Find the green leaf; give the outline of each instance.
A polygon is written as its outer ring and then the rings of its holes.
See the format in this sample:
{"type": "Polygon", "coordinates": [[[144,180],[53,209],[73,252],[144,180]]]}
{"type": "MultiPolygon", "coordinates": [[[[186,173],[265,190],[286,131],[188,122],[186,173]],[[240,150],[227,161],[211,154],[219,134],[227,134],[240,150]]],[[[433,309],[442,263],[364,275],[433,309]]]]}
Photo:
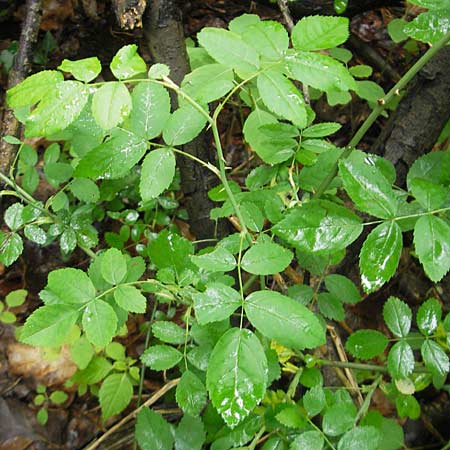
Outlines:
{"type": "Polygon", "coordinates": [[[206,438],[206,434],[203,422],[201,418],[192,416],[185,414],[179,423],[175,433],[175,450],[201,450],[206,438]]]}
{"type": "Polygon", "coordinates": [[[428,339],[422,344],[421,351],[422,357],[426,367],[432,372],[432,374],[438,377],[447,377],[450,367],[449,359],[443,348],[439,344],[432,340],[428,339]]]}
{"type": "Polygon", "coordinates": [[[20,332],[20,341],[27,344],[35,346],[52,347],[56,347],[62,344],[76,322],[79,315],[79,310],[74,308],[69,305],[51,305],[40,307],[29,316],[20,332]]]}
{"type": "Polygon", "coordinates": [[[17,85],[7,91],[6,99],[9,107],[14,108],[31,105],[37,103],[51,93],[55,89],[56,85],[63,81],[64,77],[60,72],[52,70],[45,70],[32,75],[17,85]]]}
{"type": "Polygon", "coordinates": [[[170,115],[170,98],[168,92],[163,86],[153,83],[146,82],[144,83],[138,83],[134,88],[131,95],[132,103],[132,110],[127,123],[130,130],[138,136],[148,140],[152,139],[160,135],[170,115]]]}
{"type": "Polygon", "coordinates": [[[87,203],[95,203],[99,200],[100,196],[100,192],[98,187],[93,181],[86,178],[76,178],[70,184],[69,188],[75,197],[80,200],[87,203]]]}
{"type": "Polygon", "coordinates": [[[233,328],[225,333],[217,343],[211,355],[207,371],[207,387],[213,404],[229,428],[235,428],[242,420],[246,418],[249,414],[262,399],[266,391],[267,383],[267,362],[262,345],[250,330],[233,328]]]}
{"type": "Polygon", "coordinates": [[[347,91],[350,89],[354,90],[357,87],[355,81],[350,74],[345,66],[328,56],[317,53],[303,52],[298,52],[287,57],[287,66],[293,77],[297,80],[314,88],[324,91],[338,90],[339,91],[347,91]]]}
{"type": "Polygon", "coordinates": [[[126,275],[127,269],[127,264],[125,256],[118,250],[114,248],[107,250],[103,255],[101,262],[101,273],[104,279],[109,283],[113,285],[116,285],[123,281],[126,275]]]}
{"type": "Polygon", "coordinates": [[[191,371],[188,370],[184,372],[176,389],[176,401],[185,414],[188,414],[192,416],[198,416],[207,402],[207,394],[205,386],[199,378],[191,371]]]}
{"type": "Polygon", "coordinates": [[[142,294],[136,287],[132,286],[118,286],[114,292],[114,298],[117,304],[123,309],[130,312],[143,314],[146,310],[147,302],[146,298],[142,294]]]}
{"type": "Polygon", "coordinates": [[[48,411],[44,408],[42,408],[37,412],[36,417],[37,420],[40,425],[44,426],[47,424],[48,420],[48,411]]]}
{"type": "Polygon", "coordinates": [[[25,123],[25,133],[26,137],[44,136],[50,136],[63,130],[76,120],[80,114],[88,100],[89,94],[89,88],[83,84],[77,81],[63,81],[54,86],[51,91],[28,116],[25,123]]]}
{"type": "Polygon", "coordinates": [[[450,227],[447,222],[440,218],[431,215],[427,215],[419,218],[414,228],[414,241],[416,252],[427,276],[434,282],[440,281],[450,268],[450,227]]]}
{"type": "Polygon", "coordinates": [[[390,296],[383,307],[383,318],[390,331],[397,337],[406,337],[410,331],[412,315],[411,310],[407,304],[395,297],[390,296]]]}
{"type": "Polygon", "coordinates": [[[141,356],[141,361],[147,366],[153,370],[159,371],[163,370],[167,370],[175,366],[182,359],[183,355],[176,349],[170,346],[166,345],[155,345],[148,348],[141,356]]]}
{"type": "Polygon", "coordinates": [[[365,65],[357,65],[349,68],[349,71],[352,76],[359,78],[366,78],[372,75],[373,71],[372,67],[365,65]]]}
{"type": "Polygon", "coordinates": [[[86,369],[88,365],[91,361],[94,355],[94,349],[85,336],[82,336],[70,346],[70,356],[72,360],[77,366],[80,370],[86,369]]]}
{"type": "Polygon", "coordinates": [[[249,320],[262,334],[270,339],[274,339],[281,344],[290,347],[298,349],[313,348],[325,343],[325,332],[323,327],[316,315],[307,308],[294,300],[277,292],[268,290],[254,292],[247,297],[245,301],[245,311],[249,320]]]}
{"type": "Polygon", "coordinates": [[[236,34],[241,35],[253,25],[255,25],[261,22],[259,15],[246,13],[236,17],[230,21],[228,26],[231,31],[236,34]]]}
{"type": "Polygon", "coordinates": [[[301,94],[292,82],[277,70],[266,70],[257,77],[257,84],[262,100],[269,110],[285,119],[292,121],[298,128],[304,128],[307,123],[307,116],[305,103],[301,94]]]}
{"type": "Polygon", "coordinates": [[[397,200],[392,187],[375,164],[375,161],[368,155],[362,152],[357,152],[350,158],[339,161],[339,172],[343,182],[344,187],[351,199],[355,202],[355,206],[360,210],[380,218],[386,219],[395,217],[397,210],[397,200]]]}
{"type": "Polygon", "coordinates": [[[138,414],[135,430],[135,436],[138,443],[142,450],[173,450],[174,439],[169,424],[159,414],[148,408],[144,407],[138,414]]]}
{"type": "Polygon", "coordinates": [[[191,104],[185,104],[172,113],[166,123],[163,130],[163,138],[165,143],[170,146],[182,145],[193,140],[197,136],[198,136],[203,129],[206,123],[206,117],[191,104]]]}
{"type": "Polygon", "coordinates": [[[345,348],[350,354],[356,358],[365,359],[370,359],[384,352],[388,344],[388,338],[383,334],[374,330],[358,330],[350,335],[346,343],[345,348]]]}
{"type": "Polygon", "coordinates": [[[260,275],[268,275],[282,272],[289,265],[292,260],[293,256],[292,252],[278,244],[271,242],[258,242],[248,250],[244,255],[241,262],[241,265],[244,270],[250,273],[260,275]]]}
{"type": "Polygon", "coordinates": [[[292,40],[294,47],[298,50],[306,51],[326,49],[338,46],[346,41],[349,36],[349,22],[348,18],[338,17],[311,16],[302,18],[295,26],[292,31],[292,40]]]}
{"type": "Polygon", "coordinates": [[[96,292],[92,283],[86,273],[81,270],[72,268],[65,268],[52,271],[48,276],[48,282],[46,288],[56,295],[59,299],[61,303],[71,303],[75,304],[86,303],[94,299],[96,292]]]}
{"type": "Polygon", "coordinates": [[[152,324],[152,329],[153,335],[160,340],[166,343],[173,344],[184,344],[186,337],[186,330],[180,327],[173,322],[165,321],[158,321],[152,324]]]}
{"type": "Polygon", "coordinates": [[[51,393],[49,398],[52,403],[59,405],[65,402],[68,398],[68,394],[67,394],[63,391],[55,391],[51,393]]]}
{"type": "Polygon", "coordinates": [[[313,417],[319,414],[323,409],[326,405],[326,400],[325,393],[322,387],[318,385],[316,385],[305,393],[303,397],[303,405],[307,412],[309,417],[313,417]]]}
{"type": "Polygon", "coordinates": [[[435,43],[445,35],[450,28],[450,22],[448,18],[450,17],[450,9],[447,4],[447,8],[433,10],[420,14],[412,21],[405,25],[403,29],[405,34],[414,39],[431,44],[435,43]]]}
{"type": "MultiPolygon", "coordinates": [[[[260,21],[259,20],[247,27],[243,31],[242,36],[243,40],[249,44],[254,49],[264,58],[269,60],[276,61],[284,56],[289,46],[289,37],[284,27],[278,22],[271,20],[260,21]]],[[[230,31],[238,32],[232,29],[230,23],[230,31]]]]}
{"type": "Polygon", "coordinates": [[[22,214],[25,207],[20,203],[14,203],[6,209],[4,216],[5,223],[11,230],[16,231],[23,226],[24,222],[23,221],[22,214]]]}
{"type": "Polygon", "coordinates": [[[348,431],[343,435],[338,444],[337,449],[340,450],[358,450],[362,449],[367,450],[378,450],[379,441],[381,440],[381,434],[375,427],[371,426],[358,426],[348,431]]]}
{"type": "Polygon", "coordinates": [[[332,320],[341,321],[345,319],[345,311],[342,303],[339,298],[330,293],[319,293],[317,303],[320,313],[326,318],[332,320]]]}
{"type": "Polygon", "coordinates": [[[333,122],[325,122],[316,124],[309,127],[302,131],[302,137],[307,138],[318,138],[328,136],[338,131],[342,126],[341,124],[333,122]]]}
{"type": "Polygon", "coordinates": [[[130,132],[122,129],[118,129],[113,132],[110,139],[89,151],[80,161],[75,171],[75,176],[78,177],[96,178],[101,177],[109,179],[121,178],[129,174],[130,171],[145,153],[147,146],[146,142],[137,136],[130,132]]]}
{"type": "Polygon", "coordinates": [[[413,420],[417,420],[420,416],[421,410],[420,405],[413,395],[403,395],[401,394],[397,396],[396,401],[397,414],[402,418],[408,417],[413,420]]]}
{"type": "Polygon", "coordinates": [[[112,365],[106,358],[94,355],[87,367],[83,370],[77,371],[73,377],[73,382],[80,383],[90,385],[95,384],[104,379],[108,373],[112,370],[112,365]]]}
{"type": "Polygon", "coordinates": [[[99,88],[94,94],[92,102],[92,113],[95,120],[104,130],[110,130],[124,121],[130,113],[132,108],[132,102],[130,94],[124,83],[120,82],[108,82],[99,88]]]}
{"type": "Polygon", "coordinates": [[[253,48],[249,45],[238,35],[230,31],[218,28],[205,27],[197,35],[198,42],[208,52],[210,56],[218,62],[228,67],[246,72],[255,72],[259,67],[259,59],[257,54],[253,48]]]}
{"type": "Polygon", "coordinates": [[[348,246],[358,237],[362,230],[361,219],[346,208],[325,200],[313,200],[299,207],[293,208],[285,217],[285,218],[273,227],[274,233],[287,241],[298,249],[307,253],[322,254],[344,249],[348,246]]]}
{"type": "Polygon", "coordinates": [[[75,232],[73,229],[69,228],[65,230],[64,231],[60,238],[60,247],[62,252],[67,254],[71,252],[75,249],[77,241],[75,232]]]}
{"type": "Polygon", "coordinates": [[[168,77],[170,74],[170,68],[165,64],[160,63],[156,63],[151,66],[148,72],[148,77],[151,79],[163,79],[164,77],[168,77]]]}
{"type": "Polygon", "coordinates": [[[245,140],[263,161],[269,164],[277,164],[286,160],[294,154],[294,149],[297,145],[296,140],[283,138],[270,139],[262,132],[261,128],[266,125],[274,124],[278,124],[277,119],[271,114],[261,109],[257,108],[249,114],[245,122],[243,130],[245,140]]]}
{"type": "Polygon", "coordinates": [[[96,299],[88,304],[82,316],[82,324],[88,339],[91,343],[99,347],[104,347],[111,341],[115,334],[117,329],[117,316],[113,308],[109,304],[104,301],[96,299]]]}
{"type": "Polygon", "coordinates": [[[294,404],[295,405],[289,405],[285,407],[275,416],[278,421],[283,425],[290,428],[295,428],[299,429],[303,428],[306,424],[306,419],[302,411],[299,406],[294,404]]]}
{"type": "MultiPolygon", "coordinates": [[[[182,82],[181,87],[184,93],[202,104],[206,104],[225,96],[234,86],[234,75],[232,69],[220,64],[209,64],[198,68],[185,76],[182,82]]],[[[180,106],[185,101],[182,95],[179,95],[180,106]]]]}
{"type": "Polygon", "coordinates": [[[15,307],[20,306],[25,303],[26,298],[28,294],[28,291],[24,289],[18,289],[13,291],[12,291],[6,295],[5,300],[7,305],[11,308],[15,307]]]}
{"type": "Polygon", "coordinates": [[[56,187],[60,184],[68,181],[72,177],[73,173],[73,169],[71,165],[66,163],[57,162],[53,163],[47,163],[44,167],[44,173],[46,177],[50,184],[56,187]]]}
{"type": "Polygon", "coordinates": [[[369,293],[378,289],[393,276],[397,268],[400,258],[403,245],[401,228],[396,222],[393,221],[389,222],[383,222],[370,232],[363,245],[360,254],[360,261],[361,283],[365,292],[369,293]]]}
{"type": "Polygon", "coordinates": [[[292,442],[288,450],[322,450],[324,445],[324,439],[322,433],[319,431],[312,430],[314,431],[307,431],[296,437],[292,442]]]}
{"type": "Polygon", "coordinates": [[[139,74],[145,73],[147,69],[145,61],[141,58],[137,52],[137,45],[133,44],[122,47],[113,58],[110,65],[111,71],[118,80],[127,79],[139,74]]]}
{"type": "Polygon", "coordinates": [[[393,378],[400,379],[406,378],[413,372],[415,363],[414,359],[414,355],[411,347],[406,341],[402,340],[394,345],[391,349],[388,356],[388,366],[389,372],[393,378]]]}
{"type": "Polygon", "coordinates": [[[124,361],[126,358],[125,351],[125,347],[121,344],[115,341],[108,344],[105,349],[105,352],[107,356],[116,361],[124,361]]]}
{"type": "Polygon", "coordinates": [[[419,329],[423,335],[428,336],[432,335],[436,330],[441,322],[442,314],[442,308],[438,300],[432,298],[424,302],[419,308],[416,319],[419,329]]]}
{"type": "Polygon", "coordinates": [[[131,400],[133,393],[133,387],[127,373],[116,373],[108,376],[103,382],[99,391],[99,400],[102,412],[102,417],[103,421],[112,416],[120,413],[127,407],[131,400]]]}
{"type": "Polygon", "coordinates": [[[436,184],[432,181],[419,178],[412,178],[409,184],[409,188],[413,195],[423,208],[425,208],[428,212],[442,207],[446,202],[450,192],[447,187],[440,184],[436,184]]]}
{"type": "Polygon", "coordinates": [[[388,33],[392,40],[396,43],[402,42],[408,38],[407,34],[404,32],[404,28],[407,23],[404,19],[400,18],[394,18],[394,19],[390,21],[387,27],[387,29],[388,33]]]}
{"type": "Polygon", "coordinates": [[[0,231],[0,260],[5,266],[9,266],[15,262],[22,253],[23,249],[23,243],[22,239],[19,234],[15,233],[11,233],[5,234],[0,231]]]}
{"type": "Polygon", "coordinates": [[[139,188],[143,201],[146,202],[160,195],[163,191],[169,187],[175,174],[176,161],[173,151],[169,148],[159,148],[150,152],[145,158],[142,164],[141,176],[139,188]]]}
{"type": "Polygon", "coordinates": [[[88,83],[96,78],[100,73],[102,69],[100,61],[97,57],[91,57],[75,61],[64,59],[58,68],[58,69],[62,71],[71,73],[74,77],[76,79],[83,82],[88,83]]]}
{"type": "Polygon", "coordinates": [[[353,304],[357,303],[361,300],[361,296],[358,290],[353,282],[348,278],[342,275],[336,274],[332,274],[326,276],[324,280],[327,290],[336,297],[343,303],[353,304]]]}
{"type": "Polygon", "coordinates": [[[241,300],[239,292],[230,287],[220,283],[210,283],[204,293],[199,293],[193,295],[196,318],[201,325],[226,319],[241,305],[241,300]]]}
{"type": "Polygon", "coordinates": [[[236,262],[234,257],[229,251],[224,248],[218,247],[214,251],[197,256],[191,256],[191,259],[194,264],[199,267],[210,272],[216,272],[229,271],[233,270],[236,266],[236,262]]]}
{"type": "Polygon", "coordinates": [[[176,271],[180,271],[190,264],[189,255],[194,252],[194,249],[192,243],[178,235],[170,232],[167,230],[163,230],[155,240],[151,241],[148,247],[148,254],[151,260],[156,266],[159,269],[170,267],[175,268],[176,271]]]}
{"type": "Polygon", "coordinates": [[[335,404],[327,409],[323,417],[322,424],[322,428],[324,433],[330,436],[338,436],[344,433],[348,430],[353,427],[357,414],[356,407],[352,404],[354,403],[346,401],[348,402],[340,402],[335,404]]]}

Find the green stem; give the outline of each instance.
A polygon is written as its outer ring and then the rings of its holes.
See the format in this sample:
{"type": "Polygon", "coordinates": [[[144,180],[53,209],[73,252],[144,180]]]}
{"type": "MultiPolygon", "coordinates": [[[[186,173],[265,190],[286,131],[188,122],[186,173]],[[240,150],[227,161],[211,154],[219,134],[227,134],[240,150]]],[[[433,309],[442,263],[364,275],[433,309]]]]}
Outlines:
{"type": "Polygon", "coordinates": [[[191,154],[178,149],[174,147],[170,147],[174,152],[182,155],[188,158],[189,158],[203,166],[209,170],[213,173],[221,180],[221,176],[220,173],[216,167],[209,163],[205,162],[202,160],[191,154]]]}
{"type": "MultiPolygon", "coordinates": [[[[344,159],[348,157],[356,146],[358,145],[366,133],[374,123],[378,117],[384,110],[389,102],[396,96],[398,96],[400,92],[429,61],[450,39],[450,30],[445,35],[422,56],[403,76],[385,96],[379,100],[377,105],[355,134],[342,154],[340,159],[344,159]]],[[[320,198],[326,190],[338,172],[338,160],[319,187],[313,198],[320,198]]]]}
{"type": "MultiPolygon", "coordinates": [[[[387,366],[381,366],[372,364],[368,364],[348,362],[325,360],[322,359],[318,361],[318,365],[326,366],[344,368],[359,370],[365,370],[384,373],[388,373],[388,369],[387,366]]],[[[429,370],[424,367],[419,366],[415,368],[413,373],[423,373],[430,374],[429,370]]]]}
{"type": "Polygon", "coordinates": [[[255,446],[257,445],[259,440],[262,436],[266,430],[265,426],[262,426],[262,427],[259,431],[255,436],[254,438],[247,448],[247,450],[253,450],[257,447],[255,446]]]}
{"type": "Polygon", "coordinates": [[[212,130],[218,156],[219,169],[220,173],[220,178],[238,219],[240,223],[242,231],[250,245],[252,243],[252,239],[250,234],[245,224],[240,208],[227,179],[223,152],[219,134],[216,121],[212,126],[212,130]]]}
{"type": "Polygon", "coordinates": [[[306,417],[310,425],[317,431],[321,434],[325,441],[329,446],[332,450],[336,450],[336,449],[325,434],[322,429],[317,426],[309,417],[306,417]]]}
{"type": "Polygon", "coordinates": [[[368,408],[369,408],[372,397],[375,391],[382,379],[382,377],[380,374],[375,380],[370,387],[370,389],[366,396],[362,405],[358,412],[356,419],[355,417],[354,425],[356,426],[362,417],[364,417],[367,412],[368,408]]]}
{"type": "MultiPolygon", "coordinates": [[[[147,349],[150,341],[151,332],[151,328],[153,323],[157,308],[158,304],[157,300],[155,299],[150,319],[148,324],[148,328],[146,334],[145,342],[144,347],[144,351],[147,349]]],[[[146,367],[144,363],[141,363],[140,378],[138,392],[137,405],[137,409],[141,405],[144,381],[145,377],[145,371],[146,367]]],[[[137,450],[137,442],[135,439],[133,449],[137,450]]]]}

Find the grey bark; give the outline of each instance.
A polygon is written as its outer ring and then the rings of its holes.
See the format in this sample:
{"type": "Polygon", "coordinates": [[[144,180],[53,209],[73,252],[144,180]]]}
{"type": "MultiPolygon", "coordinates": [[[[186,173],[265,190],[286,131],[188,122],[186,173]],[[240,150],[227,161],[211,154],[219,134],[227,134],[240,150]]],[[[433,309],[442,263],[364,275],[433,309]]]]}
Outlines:
{"type": "MultiPolygon", "coordinates": [[[[170,76],[173,81],[180,84],[185,75],[190,71],[181,16],[181,8],[177,1],[171,0],[150,0],[144,19],[144,33],[149,47],[155,61],[169,66],[171,70],[170,76]]],[[[210,220],[210,210],[216,206],[207,196],[208,190],[216,185],[217,181],[213,174],[202,166],[188,158],[181,156],[177,156],[177,164],[180,169],[182,189],[187,199],[187,209],[189,216],[189,224],[194,235],[198,240],[224,236],[228,233],[227,223],[222,221],[217,222],[210,220]]],[[[209,134],[204,132],[190,143],[184,145],[183,150],[204,161],[215,163],[215,152],[211,145],[211,138],[209,134]]],[[[172,94],[172,107],[177,108],[177,98],[172,94]]]]}
{"type": "Polygon", "coordinates": [[[393,163],[397,172],[397,185],[404,186],[408,169],[417,158],[431,150],[445,124],[450,118],[450,47],[446,46],[420,71],[417,77],[413,80],[395,112],[391,113],[390,118],[372,147],[371,152],[384,156],[393,163]]]}

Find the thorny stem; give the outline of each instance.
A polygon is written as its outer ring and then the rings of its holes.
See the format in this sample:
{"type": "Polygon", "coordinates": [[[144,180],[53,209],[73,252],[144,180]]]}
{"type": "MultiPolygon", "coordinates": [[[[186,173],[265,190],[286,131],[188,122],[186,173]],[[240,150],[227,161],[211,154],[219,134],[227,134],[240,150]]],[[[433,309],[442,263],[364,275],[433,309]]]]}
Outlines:
{"type": "MultiPolygon", "coordinates": [[[[357,146],[378,117],[384,110],[389,102],[396,96],[398,96],[400,92],[428,62],[450,39],[450,30],[445,35],[422,56],[403,76],[383,98],[378,100],[378,104],[373,110],[355,134],[340,157],[340,159],[344,159],[348,157],[356,146],[357,146]]],[[[320,198],[326,190],[338,172],[338,160],[328,174],[315,193],[313,198],[320,198]]]]}

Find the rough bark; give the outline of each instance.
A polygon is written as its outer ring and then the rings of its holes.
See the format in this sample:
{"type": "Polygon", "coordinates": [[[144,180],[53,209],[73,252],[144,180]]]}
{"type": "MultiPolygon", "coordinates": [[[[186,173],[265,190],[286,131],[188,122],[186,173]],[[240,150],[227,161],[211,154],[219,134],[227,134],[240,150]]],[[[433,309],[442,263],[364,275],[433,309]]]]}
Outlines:
{"type": "Polygon", "coordinates": [[[420,72],[410,85],[408,90],[395,112],[391,114],[387,123],[372,148],[373,153],[382,155],[395,165],[397,172],[397,185],[404,186],[408,169],[417,158],[431,150],[445,124],[450,119],[450,47],[446,45],[420,72]]]}
{"type": "Polygon", "coordinates": [[[137,27],[142,27],[142,17],[146,7],[147,1],[145,0],[113,0],[113,7],[116,17],[118,23],[121,28],[127,30],[131,30],[137,27]]]}
{"type": "MultiPolygon", "coordinates": [[[[40,17],[41,0],[27,0],[26,5],[26,14],[22,28],[18,51],[15,57],[13,66],[9,74],[8,83],[8,88],[12,88],[24,79],[30,70],[32,49],[37,37],[41,16],[40,17]]],[[[0,172],[7,174],[16,154],[17,146],[9,144],[0,139],[0,172]]],[[[2,121],[2,136],[10,135],[17,136],[20,131],[20,126],[11,109],[6,108],[3,114],[2,121]]]]}
{"type": "MultiPolygon", "coordinates": [[[[190,72],[181,17],[180,6],[176,0],[150,0],[148,4],[147,12],[144,18],[144,33],[151,52],[156,62],[167,64],[171,68],[171,79],[179,85],[187,72],[190,72]]],[[[186,206],[189,216],[190,227],[197,239],[205,239],[227,235],[228,229],[226,222],[217,222],[210,220],[210,210],[216,205],[208,198],[207,191],[218,183],[213,175],[205,168],[187,157],[177,157],[177,164],[180,169],[182,189],[188,201],[186,206]]],[[[208,133],[203,133],[198,137],[184,146],[183,150],[204,161],[215,162],[215,153],[211,145],[211,139],[208,133]]],[[[176,96],[172,96],[172,107],[176,109],[177,103],[176,96]]]]}
{"type": "MultiPolygon", "coordinates": [[[[295,0],[293,1],[289,1],[289,8],[293,17],[298,19],[303,16],[318,14],[327,15],[336,15],[336,12],[334,8],[334,0],[295,0]]],[[[360,13],[382,7],[397,6],[401,6],[405,3],[400,0],[349,0],[347,9],[342,15],[351,17],[360,13]]],[[[270,0],[256,0],[260,3],[271,4],[270,0]]]]}

